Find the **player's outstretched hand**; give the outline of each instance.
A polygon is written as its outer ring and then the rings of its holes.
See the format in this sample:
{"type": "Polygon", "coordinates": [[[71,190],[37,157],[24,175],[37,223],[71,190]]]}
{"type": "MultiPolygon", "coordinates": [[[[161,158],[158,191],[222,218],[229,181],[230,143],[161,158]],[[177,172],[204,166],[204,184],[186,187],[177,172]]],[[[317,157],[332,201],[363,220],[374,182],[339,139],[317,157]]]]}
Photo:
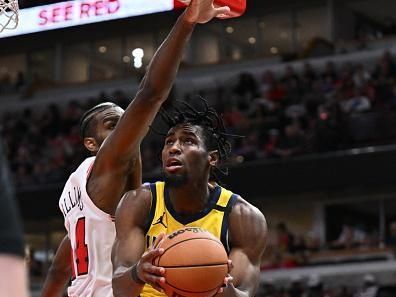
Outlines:
{"type": "Polygon", "coordinates": [[[185,18],[187,22],[194,23],[199,23],[203,24],[208,22],[215,17],[225,15],[229,13],[231,9],[227,6],[221,7],[214,7],[214,0],[191,0],[191,1],[185,12],[185,18]]]}
{"type": "Polygon", "coordinates": [[[136,272],[137,276],[142,282],[150,284],[152,287],[161,292],[163,292],[161,285],[165,283],[165,268],[153,265],[154,259],[159,256],[163,254],[164,250],[163,248],[159,248],[159,245],[164,238],[165,238],[165,234],[160,234],[155,241],[151,247],[144,253],[139,261],[136,265],[136,272]]]}

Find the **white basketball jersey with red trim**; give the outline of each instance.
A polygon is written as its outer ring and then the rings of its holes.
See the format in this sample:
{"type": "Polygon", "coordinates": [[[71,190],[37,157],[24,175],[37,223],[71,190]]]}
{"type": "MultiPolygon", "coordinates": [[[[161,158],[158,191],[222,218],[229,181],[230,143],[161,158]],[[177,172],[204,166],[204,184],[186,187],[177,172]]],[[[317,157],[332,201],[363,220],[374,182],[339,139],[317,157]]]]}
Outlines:
{"type": "Polygon", "coordinates": [[[112,217],[95,206],[86,191],[87,178],[92,167],[95,157],[89,157],[81,164],[76,171],[71,174],[65,186],[59,201],[59,206],[64,216],[64,223],[68,233],[72,248],[72,260],[73,278],[72,283],[68,290],[68,297],[113,297],[111,284],[112,274],[111,253],[112,247],[115,237],[115,225],[112,217]]]}

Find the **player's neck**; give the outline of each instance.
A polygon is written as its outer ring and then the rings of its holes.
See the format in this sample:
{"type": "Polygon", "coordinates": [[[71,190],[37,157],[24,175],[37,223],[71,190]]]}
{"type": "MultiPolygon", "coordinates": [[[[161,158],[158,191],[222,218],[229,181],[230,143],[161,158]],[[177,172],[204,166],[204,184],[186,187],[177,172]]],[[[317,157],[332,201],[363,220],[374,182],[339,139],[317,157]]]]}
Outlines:
{"type": "Polygon", "coordinates": [[[210,196],[210,192],[208,186],[208,181],[194,181],[178,187],[169,187],[169,197],[175,211],[181,214],[187,214],[185,215],[196,213],[202,210],[206,205],[210,196]]]}

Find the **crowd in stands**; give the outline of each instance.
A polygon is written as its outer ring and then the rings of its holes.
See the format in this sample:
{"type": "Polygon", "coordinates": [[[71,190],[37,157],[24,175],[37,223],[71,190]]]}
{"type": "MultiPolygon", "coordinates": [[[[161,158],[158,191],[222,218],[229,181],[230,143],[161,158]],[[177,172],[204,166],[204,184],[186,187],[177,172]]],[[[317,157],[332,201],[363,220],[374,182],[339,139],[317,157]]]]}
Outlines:
{"type": "Polygon", "coordinates": [[[13,77],[6,71],[2,71],[0,68],[0,95],[22,92],[24,88],[26,85],[26,81],[25,76],[23,72],[18,72],[15,77],[13,77]]]}
{"type": "MultiPolygon", "coordinates": [[[[14,178],[16,186],[27,186],[41,184],[49,184],[53,183],[64,182],[69,174],[76,169],[84,157],[88,156],[82,144],[80,135],[79,122],[82,115],[86,110],[101,101],[95,97],[83,104],[76,101],[70,102],[66,107],[62,108],[56,104],[52,104],[40,111],[30,109],[26,109],[19,114],[11,113],[4,113],[1,122],[1,129],[6,145],[10,166],[14,174],[14,178]]],[[[116,102],[125,107],[127,101],[122,92],[118,92],[114,95],[119,99],[116,102]]],[[[99,97],[103,98],[103,94],[99,97]]]]}
{"type": "Polygon", "coordinates": [[[290,231],[285,223],[283,222],[277,224],[274,234],[276,234],[275,238],[267,244],[266,253],[261,268],[263,271],[282,268],[285,269],[298,267],[307,265],[307,257],[311,253],[317,252],[320,248],[320,241],[312,232],[307,234],[307,236],[297,235],[290,231]]]}
{"type": "Polygon", "coordinates": [[[255,297],[376,297],[381,290],[381,296],[394,296],[396,290],[396,286],[381,286],[375,276],[371,274],[365,274],[362,279],[360,287],[352,287],[346,284],[345,285],[331,286],[331,287],[323,281],[319,275],[314,274],[306,278],[299,276],[292,277],[286,285],[277,285],[271,279],[267,279],[262,282],[259,292],[255,297]]]}
{"type": "Polygon", "coordinates": [[[328,277],[327,281],[319,275],[314,273],[308,277],[303,277],[297,272],[287,280],[275,281],[270,277],[266,279],[273,269],[287,269],[327,264],[350,263],[364,261],[363,253],[371,254],[375,260],[379,260],[380,251],[396,248],[396,222],[390,222],[385,242],[381,243],[376,232],[371,233],[361,228],[361,224],[353,224],[349,222],[343,224],[336,239],[323,245],[313,232],[307,232],[305,236],[293,233],[283,221],[276,225],[274,242],[269,241],[261,268],[262,272],[268,272],[262,280],[257,297],[363,297],[396,296],[396,283],[388,283],[382,286],[373,274],[365,274],[361,280],[361,286],[357,286],[355,282],[349,284],[347,280],[343,281],[340,277],[336,282],[334,277],[328,277]],[[321,255],[329,261],[315,264],[309,260],[315,255],[321,255]],[[342,254],[345,258],[343,263],[341,259],[342,254]],[[331,283],[327,282],[332,279],[331,283]]]}
{"type": "MultiPolygon", "coordinates": [[[[337,67],[330,61],[324,70],[315,69],[306,63],[302,73],[298,73],[290,66],[286,66],[284,73],[278,77],[270,71],[266,71],[259,80],[249,73],[241,73],[236,82],[220,86],[214,90],[202,90],[199,94],[206,98],[223,116],[227,128],[230,133],[246,136],[234,140],[233,161],[238,162],[265,159],[288,158],[310,153],[318,153],[368,145],[391,143],[396,140],[395,118],[396,100],[396,63],[390,53],[386,52],[372,71],[361,65],[345,64],[337,67]]],[[[8,150],[8,156],[17,186],[35,185],[45,183],[63,182],[67,176],[86,155],[80,141],[78,122],[81,115],[89,107],[108,98],[104,93],[97,98],[92,98],[84,103],[72,101],[65,108],[53,103],[43,111],[27,109],[19,113],[6,113],[1,116],[0,125],[8,150]]],[[[158,168],[160,164],[157,157],[161,144],[160,140],[149,142],[142,150],[144,169],[146,173],[158,168]]],[[[126,107],[129,97],[120,90],[112,95],[122,107],[126,107]]],[[[185,101],[194,100],[194,94],[186,94],[185,101]]]]}
{"type": "Polygon", "coordinates": [[[241,156],[248,160],[260,158],[282,158],[315,152],[322,152],[342,149],[374,142],[379,144],[394,141],[395,137],[393,127],[387,127],[387,120],[396,106],[396,65],[389,53],[385,53],[375,69],[371,72],[362,65],[343,64],[341,69],[336,69],[335,65],[329,62],[324,71],[320,72],[311,68],[310,64],[306,64],[301,74],[296,73],[292,67],[286,67],[285,72],[282,77],[277,77],[270,71],[265,72],[258,83],[250,74],[241,74],[239,82],[231,91],[217,92],[218,107],[223,112],[225,120],[231,132],[247,136],[235,145],[235,155],[241,156]],[[382,125],[385,129],[374,138],[370,130],[382,125]],[[383,122],[374,120],[365,114],[381,113],[383,122]]]}
{"type": "Polygon", "coordinates": [[[392,258],[396,249],[396,221],[390,222],[383,238],[380,236],[376,226],[366,226],[362,223],[364,220],[363,217],[359,223],[353,223],[347,218],[337,231],[338,235],[334,239],[328,238],[326,243],[321,242],[318,235],[313,231],[308,231],[301,234],[292,232],[284,222],[277,223],[275,230],[270,230],[273,235],[269,240],[261,267],[261,271],[269,271],[275,269],[287,269],[306,266],[312,266],[326,264],[333,264],[341,262],[357,262],[392,258]]]}

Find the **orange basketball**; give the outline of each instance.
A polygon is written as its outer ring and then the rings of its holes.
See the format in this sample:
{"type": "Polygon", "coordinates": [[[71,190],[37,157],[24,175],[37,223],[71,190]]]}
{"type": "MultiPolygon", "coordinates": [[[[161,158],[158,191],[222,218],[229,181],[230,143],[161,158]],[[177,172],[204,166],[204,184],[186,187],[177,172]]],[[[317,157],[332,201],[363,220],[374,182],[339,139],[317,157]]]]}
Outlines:
{"type": "Polygon", "coordinates": [[[228,273],[228,267],[227,263],[228,257],[223,245],[216,237],[206,230],[199,228],[188,227],[176,231],[165,238],[159,247],[164,248],[164,253],[159,257],[155,259],[154,264],[165,268],[165,275],[166,283],[162,286],[168,296],[185,296],[204,297],[213,296],[222,285],[228,273]]]}

